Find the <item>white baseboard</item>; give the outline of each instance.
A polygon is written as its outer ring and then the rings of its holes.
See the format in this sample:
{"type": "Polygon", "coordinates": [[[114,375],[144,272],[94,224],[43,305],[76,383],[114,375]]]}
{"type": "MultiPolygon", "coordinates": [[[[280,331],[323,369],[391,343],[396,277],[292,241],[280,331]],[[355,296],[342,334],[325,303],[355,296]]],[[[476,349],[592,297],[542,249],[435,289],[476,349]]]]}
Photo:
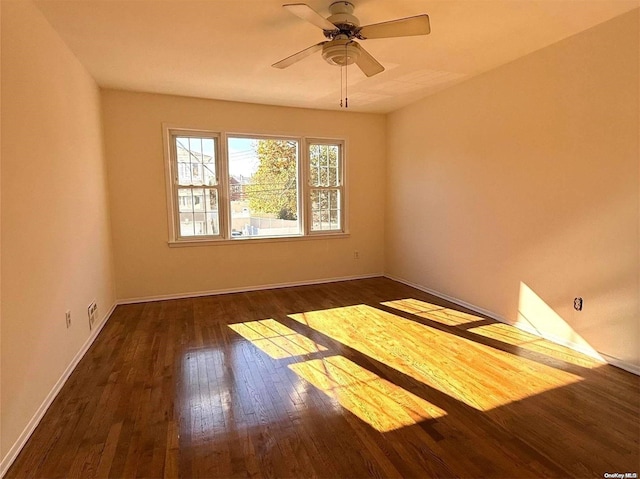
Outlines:
{"type": "Polygon", "coordinates": [[[511,325],[511,323],[497,314],[479,307],[470,303],[468,303],[460,299],[450,296],[440,292],[395,276],[385,274],[384,276],[387,278],[401,283],[427,293],[475,312],[486,316],[497,321],[511,325]]]}
{"type": "Polygon", "coordinates": [[[564,346],[598,360],[609,364],[634,374],[640,376],[640,367],[598,351],[594,355],[594,351],[587,349],[582,345],[551,334],[511,322],[497,314],[456,298],[415,283],[391,275],[385,274],[384,276],[395,281],[399,282],[473,311],[486,316],[497,321],[507,324],[555,343],[564,346]]]}
{"type": "Polygon", "coordinates": [[[182,293],[130,298],[116,301],[120,305],[149,302],[167,300],[192,298],[196,297],[216,295],[247,292],[291,287],[312,285],[336,282],[371,278],[384,276],[383,273],[370,274],[339,277],[281,283],[240,287],[187,293],[182,293]]]}
{"type": "Polygon", "coordinates": [[[557,344],[561,345],[599,361],[603,363],[607,362],[600,353],[589,346],[575,342],[548,332],[538,330],[532,326],[529,326],[525,323],[518,323],[506,322],[509,324],[523,331],[543,338],[557,344]]]}
{"type": "Polygon", "coordinates": [[[91,346],[117,306],[115,302],[110,309],[101,319],[91,333],[81,348],[74,357],[45,399],[27,425],[16,441],[7,453],[0,463],[0,478],[4,477],[7,471],[17,457],[35,429],[75,368],[91,346]]]}
{"type": "Polygon", "coordinates": [[[600,353],[602,357],[606,360],[607,363],[617,367],[633,374],[640,376],[640,366],[635,365],[611,356],[604,353],[600,353]]]}

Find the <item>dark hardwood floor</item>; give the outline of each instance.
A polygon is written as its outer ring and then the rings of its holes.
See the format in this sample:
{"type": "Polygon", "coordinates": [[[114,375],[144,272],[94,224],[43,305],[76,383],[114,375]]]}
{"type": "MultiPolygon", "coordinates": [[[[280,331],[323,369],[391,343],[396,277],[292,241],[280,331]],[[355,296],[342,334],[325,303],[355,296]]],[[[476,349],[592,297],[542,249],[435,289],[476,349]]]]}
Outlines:
{"type": "Polygon", "coordinates": [[[10,478],[254,477],[325,478],[404,477],[535,478],[550,477],[603,478],[605,473],[639,472],[639,377],[475,314],[383,277],[330,284],[119,306],[74,372],[5,477],[10,478]]]}

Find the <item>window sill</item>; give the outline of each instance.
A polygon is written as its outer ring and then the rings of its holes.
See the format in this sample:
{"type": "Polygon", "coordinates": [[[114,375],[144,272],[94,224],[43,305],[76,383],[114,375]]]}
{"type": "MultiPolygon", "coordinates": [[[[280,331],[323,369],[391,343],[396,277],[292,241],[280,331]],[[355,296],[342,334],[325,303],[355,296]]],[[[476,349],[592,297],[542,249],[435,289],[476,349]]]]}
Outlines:
{"type": "Polygon", "coordinates": [[[331,233],[295,236],[269,237],[253,237],[226,239],[211,240],[207,239],[168,241],[168,246],[172,248],[178,247],[213,246],[239,244],[257,244],[279,242],[301,241],[331,239],[341,239],[350,237],[350,233],[331,233]]]}

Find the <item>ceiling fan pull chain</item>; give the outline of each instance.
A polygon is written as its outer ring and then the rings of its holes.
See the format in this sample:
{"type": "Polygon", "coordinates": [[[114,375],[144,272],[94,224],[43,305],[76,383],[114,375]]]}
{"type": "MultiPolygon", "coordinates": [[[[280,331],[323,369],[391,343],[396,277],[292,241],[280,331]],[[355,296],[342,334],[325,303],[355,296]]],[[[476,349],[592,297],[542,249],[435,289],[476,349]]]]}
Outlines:
{"type": "Polygon", "coordinates": [[[349,67],[345,67],[345,108],[348,108],[348,96],[347,75],[347,68],[349,67]]]}
{"type": "Polygon", "coordinates": [[[340,81],[341,79],[340,88],[340,106],[342,109],[343,105],[343,94],[342,96],[343,90],[343,68],[341,65],[340,70],[340,81]]]}
{"type": "Polygon", "coordinates": [[[348,53],[347,48],[348,43],[349,42],[345,43],[345,108],[348,108],[348,60],[347,62],[348,57],[348,53]]]}

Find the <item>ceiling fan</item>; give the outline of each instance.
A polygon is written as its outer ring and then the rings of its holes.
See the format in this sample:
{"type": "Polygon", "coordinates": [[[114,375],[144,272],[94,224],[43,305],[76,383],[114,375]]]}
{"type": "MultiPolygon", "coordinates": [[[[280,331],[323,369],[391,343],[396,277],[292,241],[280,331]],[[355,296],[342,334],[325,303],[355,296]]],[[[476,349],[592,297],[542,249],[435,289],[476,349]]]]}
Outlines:
{"type": "Polygon", "coordinates": [[[347,1],[339,1],[331,4],[329,8],[331,15],[326,19],[307,5],[302,3],[282,5],[288,11],[322,29],[327,40],[311,46],[272,65],[273,67],[283,69],[320,50],[324,59],[331,65],[344,66],[355,63],[363,72],[366,76],[370,77],[384,71],[384,67],[359,44],[355,39],[361,40],[430,34],[429,16],[425,14],[369,25],[361,26],[358,18],[353,15],[354,5],[347,1]]]}

